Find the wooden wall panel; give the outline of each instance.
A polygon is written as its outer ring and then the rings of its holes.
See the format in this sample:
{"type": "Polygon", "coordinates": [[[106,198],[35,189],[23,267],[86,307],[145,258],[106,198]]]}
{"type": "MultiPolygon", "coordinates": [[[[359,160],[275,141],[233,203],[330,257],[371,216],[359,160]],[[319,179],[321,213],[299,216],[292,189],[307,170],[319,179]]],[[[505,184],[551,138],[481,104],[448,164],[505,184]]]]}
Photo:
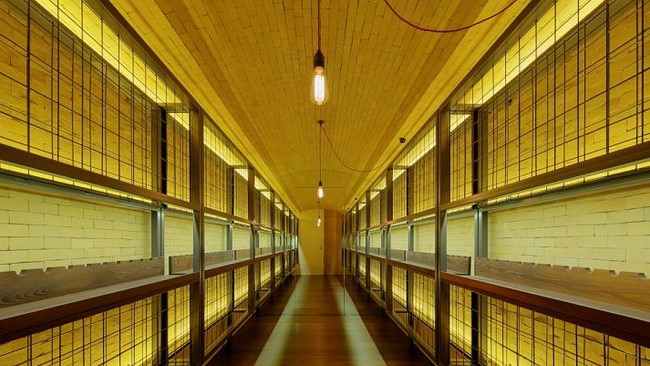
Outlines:
{"type": "Polygon", "coordinates": [[[7,307],[28,302],[45,299],[116,284],[152,277],[163,274],[163,263],[162,258],[155,258],[147,260],[108,263],[85,266],[74,266],[67,268],[62,267],[52,268],[45,271],[38,269],[28,270],[18,274],[13,271],[0,273],[0,307],[7,307]]]}
{"type": "Polygon", "coordinates": [[[342,250],[341,246],[342,236],[342,215],[336,211],[325,210],[324,229],[324,271],[325,275],[337,275],[342,274],[342,250]]]}

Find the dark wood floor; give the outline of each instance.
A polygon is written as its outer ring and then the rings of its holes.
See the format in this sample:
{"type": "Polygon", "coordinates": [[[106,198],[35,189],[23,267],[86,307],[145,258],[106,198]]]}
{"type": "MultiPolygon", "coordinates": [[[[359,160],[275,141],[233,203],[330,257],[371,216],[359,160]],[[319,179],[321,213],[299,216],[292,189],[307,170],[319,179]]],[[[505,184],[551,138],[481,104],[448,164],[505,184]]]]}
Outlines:
{"type": "Polygon", "coordinates": [[[254,317],[233,337],[232,342],[211,360],[210,365],[404,365],[430,365],[429,361],[416,347],[410,346],[407,337],[390,319],[382,314],[379,307],[347,278],[348,293],[343,291],[342,278],[327,276],[301,276],[288,281],[260,311],[258,316],[254,317]]]}

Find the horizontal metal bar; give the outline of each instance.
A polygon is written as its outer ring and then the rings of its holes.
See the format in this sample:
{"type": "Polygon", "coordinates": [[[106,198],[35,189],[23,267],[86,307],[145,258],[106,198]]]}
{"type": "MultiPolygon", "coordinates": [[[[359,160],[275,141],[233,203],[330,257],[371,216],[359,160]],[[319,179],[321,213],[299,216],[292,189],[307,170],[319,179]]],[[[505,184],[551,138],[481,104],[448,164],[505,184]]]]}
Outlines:
{"type": "Polygon", "coordinates": [[[363,252],[350,249],[344,249],[347,251],[353,253],[360,257],[367,257],[374,260],[390,265],[394,267],[404,269],[410,272],[416,273],[428,276],[435,278],[435,268],[431,266],[424,265],[411,262],[401,261],[390,259],[373,254],[363,252]]]}
{"type": "Polygon", "coordinates": [[[0,143],[0,160],[20,165],[21,166],[41,171],[50,174],[57,175],[91,184],[97,185],[111,189],[144,197],[163,203],[171,204],[190,209],[198,210],[198,205],[193,203],[140,187],[112,178],[53,160],[6,145],[0,143]]]}
{"type": "Polygon", "coordinates": [[[11,173],[0,172],[0,183],[4,184],[10,187],[21,188],[29,187],[31,190],[45,192],[70,198],[96,203],[97,202],[103,202],[115,206],[144,210],[149,211],[157,210],[162,206],[157,204],[134,200],[122,197],[116,197],[92,191],[91,192],[85,191],[55,182],[49,181],[43,181],[35,177],[18,175],[11,173]]]}
{"type": "Polygon", "coordinates": [[[440,207],[444,210],[449,210],[455,208],[473,204],[486,202],[490,199],[496,198],[523,191],[536,188],[541,186],[586,175],[613,168],[623,165],[638,162],[650,158],[650,142],[645,142],[637,145],[578,163],[545,173],[514,183],[485,192],[470,196],[460,200],[445,204],[440,207]]]}
{"type": "Polygon", "coordinates": [[[208,266],[205,268],[204,275],[206,279],[241,268],[246,268],[252,263],[254,263],[254,259],[247,258],[238,260],[224,262],[213,265],[208,266]]]}
{"type": "Polygon", "coordinates": [[[600,193],[625,188],[630,188],[642,185],[647,185],[650,180],[650,171],[642,171],[644,172],[625,173],[616,176],[604,178],[596,181],[588,182],[583,184],[561,188],[556,191],[536,194],[518,199],[486,205],[480,205],[481,209],[487,211],[492,211],[507,208],[519,207],[534,204],[538,204],[565,198],[576,198],[586,194],[600,193]]]}

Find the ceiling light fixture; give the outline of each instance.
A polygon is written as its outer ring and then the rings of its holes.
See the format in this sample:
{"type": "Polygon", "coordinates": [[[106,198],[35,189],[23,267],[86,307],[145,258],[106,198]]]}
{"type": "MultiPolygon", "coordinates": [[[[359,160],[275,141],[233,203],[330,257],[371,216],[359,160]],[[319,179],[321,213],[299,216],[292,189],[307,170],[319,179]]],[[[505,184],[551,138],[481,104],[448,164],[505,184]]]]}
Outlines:
{"type": "Polygon", "coordinates": [[[317,221],[317,227],[320,227],[321,225],[322,220],[321,219],[320,210],[321,212],[320,199],[318,202],[318,209],[319,213],[317,221]]]}
{"type": "Polygon", "coordinates": [[[324,104],[328,99],[329,95],[325,75],[325,57],[321,51],[321,16],[320,12],[321,8],[321,0],[318,0],[318,19],[318,28],[317,32],[318,38],[318,48],[313,58],[313,74],[312,83],[310,91],[310,97],[313,102],[318,105],[324,104]]]}
{"type": "Polygon", "coordinates": [[[322,126],[324,122],[324,120],[318,120],[319,128],[319,181],[317,190],[317,194],[319,199],[319,204],[322,197],[323,199],[324,193],[322,181],[322,126]]]}

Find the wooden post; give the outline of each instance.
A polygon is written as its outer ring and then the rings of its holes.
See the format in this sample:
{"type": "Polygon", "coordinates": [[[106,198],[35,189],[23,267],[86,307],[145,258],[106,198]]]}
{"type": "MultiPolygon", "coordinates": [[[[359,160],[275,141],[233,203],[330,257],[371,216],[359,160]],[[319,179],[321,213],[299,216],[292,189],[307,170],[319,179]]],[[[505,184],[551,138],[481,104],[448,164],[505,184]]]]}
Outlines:
{"type": "MultiPolygon", "coordinates": [[[[386,219],[384,231],[385,235],[385,244],[386,258],[391,259],[391,223],[393,219],[393,168],[391,167],[386,170],[385,207],[385,219],[386,219]]],[[[387,260],[386,262],[385,269],[385,304],[387,312],[391,312],[393,303],[392,280],[392,267],[387,260]]]]}
{"type": "Polygon", "coordinates": [[[204,199],[203,191],[204,175],[204,159],[204,131],[203,110],[190,110],[190,201],[197,207],[193,211],[193,271],[199,273],[199,281],[190,285],[190,364],[202,364],[204,355],[204,308],[203,304],[204,296],[204,199]]]}
{"type": "Polygon", "coordinates": [[[449,317],[450,295],[449,284],[441,281],[441,273],[447,270],[446,258],[447,254],[446,235],[446,220],[447,212],[440,207],[450,201],[450,160],[449,129],[450,111],[439,111],[436,120],[436,137],[437,145],[436,174],[437,198],[436,207],[436,297],[435,301],[436,325],[436,358],[439,365],[448,365],[450,360],[449,339],[449,317]]]}

